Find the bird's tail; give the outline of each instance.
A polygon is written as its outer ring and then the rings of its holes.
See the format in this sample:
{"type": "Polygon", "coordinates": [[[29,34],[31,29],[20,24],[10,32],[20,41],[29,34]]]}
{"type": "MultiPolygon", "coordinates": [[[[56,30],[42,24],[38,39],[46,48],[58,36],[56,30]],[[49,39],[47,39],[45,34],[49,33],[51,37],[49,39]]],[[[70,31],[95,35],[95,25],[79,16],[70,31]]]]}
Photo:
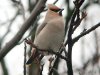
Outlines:
{"type": "Polygon", "coordinates": [[[33,51],[30,57],[26,63],[26,65],[30,65],[35,59],[35,58],[39,56],[39,55],[38,51],[34,48],[32,48],[32,52],[33,51]]]}
{"type": "Polygon", "coordinates": [[[26,65],[29,65],[37,58],[40,62],[43,57],[43,55],[42,55],[38,52],[39,51],[35,49],[29,59],[26,63],[26,65]]]}
{"type": "Polygon", "coordinates": [[[33,61],[33,59],[34,61],[33,56],[30,56],[29,60],[25,63],[28,65],[30,65],[33,61]]]}

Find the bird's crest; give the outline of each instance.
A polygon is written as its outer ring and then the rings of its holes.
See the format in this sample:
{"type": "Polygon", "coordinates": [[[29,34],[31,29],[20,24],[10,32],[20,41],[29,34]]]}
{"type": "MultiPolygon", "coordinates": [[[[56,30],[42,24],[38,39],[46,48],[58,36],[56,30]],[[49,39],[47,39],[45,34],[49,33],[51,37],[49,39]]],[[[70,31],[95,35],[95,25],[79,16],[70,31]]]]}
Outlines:
{"type": "Polygon", "coordinates": [[[60,8],[52,4],[48,4],[48,9],[58,11],[60,10],[60,8]]]}

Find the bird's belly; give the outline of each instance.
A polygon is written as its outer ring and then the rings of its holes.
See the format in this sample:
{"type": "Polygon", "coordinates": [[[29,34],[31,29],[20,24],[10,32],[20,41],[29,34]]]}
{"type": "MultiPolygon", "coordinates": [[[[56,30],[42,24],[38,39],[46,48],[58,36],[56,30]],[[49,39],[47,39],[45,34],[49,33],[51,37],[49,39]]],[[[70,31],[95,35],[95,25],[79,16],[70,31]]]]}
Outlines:
{"type": "Polygon", "coordinates": [[[56,51],[59,50],[60,47],[63,41],[63,38],[64,36],[63,36],[63,33],[61,34],[61,32],[55,33],[55,34],[53,34],[48,32],[48,34],[42,33],[38,35],[37,37],[35,38],[34,43],[39,49],[44,49],[44,50],[52,49],[53,51],[56,51]],[[45,34],[45,35],[44,34],[45,34]],[[60,35],[59,34],[60,34],[60,35]],[[44,36],[43,35],[44,35],[44,36]]]}

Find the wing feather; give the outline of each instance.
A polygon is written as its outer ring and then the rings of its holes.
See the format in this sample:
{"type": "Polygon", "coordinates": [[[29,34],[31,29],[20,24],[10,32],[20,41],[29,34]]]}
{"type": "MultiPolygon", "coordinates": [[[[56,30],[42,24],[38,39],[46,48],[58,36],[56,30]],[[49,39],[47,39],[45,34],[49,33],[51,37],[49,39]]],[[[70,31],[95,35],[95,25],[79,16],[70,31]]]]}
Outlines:
{"type": "Polygon", "coordinates": [[[36,31],[35,36],[36,37],[46,25],[48,23],[44,22],[39,26],[38,26],[36,31]]]}

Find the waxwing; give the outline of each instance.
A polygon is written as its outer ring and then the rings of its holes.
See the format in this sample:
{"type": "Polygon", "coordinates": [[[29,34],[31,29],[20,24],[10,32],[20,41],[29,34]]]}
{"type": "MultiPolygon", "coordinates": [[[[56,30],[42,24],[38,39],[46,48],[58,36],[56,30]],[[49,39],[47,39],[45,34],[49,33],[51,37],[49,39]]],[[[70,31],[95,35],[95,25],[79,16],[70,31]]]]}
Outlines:
{"type": "MultiPolygon", "coordinates": [[[[64,36],[64,30],[65,32],[64,27],[65,27],[64,24],[64,20],[62,14],[63,9],[60,8],[52,4],[48,4],[48,9],[44,20],[42,24],[38,26],[36,32],[34,41],[34,45],[39,49],[44,50],[52,50],[56,52],[57,52],[62,45],[63,44],[64,36]]],[[[32,62],[35,58],[33,54],[32,54],[30,58],[29,59],[26,64],[31,64],[32,62]]],[[[44,55],[48,55],[48,53],[42,51],[40,54],[44,55]]],[[[32,49],[35,50],[35,48],[32,49]]],[[[38,52],[37,54],[39,54],[38,52]]]]}

